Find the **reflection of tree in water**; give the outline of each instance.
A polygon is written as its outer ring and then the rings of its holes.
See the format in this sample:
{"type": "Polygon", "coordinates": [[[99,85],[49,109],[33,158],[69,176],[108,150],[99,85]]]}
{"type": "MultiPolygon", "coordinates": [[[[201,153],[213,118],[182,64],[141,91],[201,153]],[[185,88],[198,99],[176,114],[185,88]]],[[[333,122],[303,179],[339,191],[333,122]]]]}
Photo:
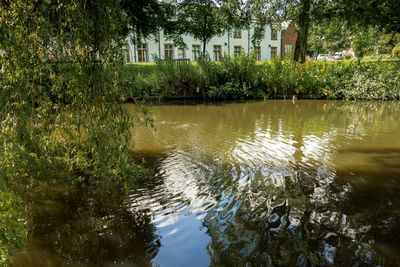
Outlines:
{"type": "Polygon", "coordinates": [[[78,190],[68,190],[64,188],[44,186],[29,196],[31,204],[29,210],[30,214],[31,230],[28,237],[28,248],[29,254],[19,255],[14,258],[14,266],[45,266],[64,265],[105,266],[113,264],[132,266],[151,266],[151,259],[157,254],[160,244],[155,233],[155,227],[150,223],[151,219],[145,210],[130,210],[125,203],[125,194],[119,189],[104,190],[98,189],[94,191],[82,189],[78,190]]]}
{"type": "Polygon", "coordinates": [[[399,231],[399,213],[400,201],[392,203],[400,184],[394,182],[369,191],[366,184],[361,186],[362,176],[351,180],[341,177],[333,171],[321,168],[316,172],[302,170],[297,173],[292,169],[284,167],[280,169],[270,170],[259,168],[254,172],[243,168],[238,172],[233,168],[233,182],[231,187],[224,188],[218,203],[208,214],[204,222],[212,239],[208,247],[212,266],[222,266],[244,265],[255,266],[290,265],[306,266],[319,265],[360,266],[368,265],[393,266],[400,263],[397,251],[393,251],[393,246],[400,240],[399,231]]]}

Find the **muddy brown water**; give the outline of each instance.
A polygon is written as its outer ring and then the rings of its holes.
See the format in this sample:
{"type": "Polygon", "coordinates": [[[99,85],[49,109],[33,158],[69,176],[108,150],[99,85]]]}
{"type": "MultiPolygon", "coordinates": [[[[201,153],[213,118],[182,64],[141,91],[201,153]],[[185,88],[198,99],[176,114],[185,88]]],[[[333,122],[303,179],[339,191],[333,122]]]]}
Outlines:
{"type": "MultiPolygon", "coordinates": [[[[399,266],[400,260],[400,102],[287,101],[278,100],[259,102],[208,104],[155,105],[150,108],[155,120],[155,128],[138,126],[133,129],[132,145],[135,155],[146,160],[146,164],[154,170],[155,178],[143,183],[126,197],[118,191],[81,196],[79,193],[44,201],[43,207],[32,212],[35,224],[29,236],[27,251],[31,258],[21,258],[17,263],[23,262],[77,266],[284,266],[399,266]]],[[[129,111],[134,112],[135,106],[128,106],[129,111]]]]}

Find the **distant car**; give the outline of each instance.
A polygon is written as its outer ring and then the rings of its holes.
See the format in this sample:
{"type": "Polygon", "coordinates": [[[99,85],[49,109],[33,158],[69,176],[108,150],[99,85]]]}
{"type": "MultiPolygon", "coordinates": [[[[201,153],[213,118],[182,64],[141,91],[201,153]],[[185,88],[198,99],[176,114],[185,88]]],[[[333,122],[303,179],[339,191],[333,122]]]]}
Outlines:
{"type": "Polygon", "coordinates": [[[335,60],[343,60],[344,58],[343,53],[339,52],[338,52],[334,54],[333,57],[335,60]]]}
{"type": "Polygon", "coordinates": [[[317,60],[321,60],[325,59],[329,61],[329,60],[333,60],[335,59],[331,56],[333,55],[327,54],[320,54],[317,56],[317,60]]]}

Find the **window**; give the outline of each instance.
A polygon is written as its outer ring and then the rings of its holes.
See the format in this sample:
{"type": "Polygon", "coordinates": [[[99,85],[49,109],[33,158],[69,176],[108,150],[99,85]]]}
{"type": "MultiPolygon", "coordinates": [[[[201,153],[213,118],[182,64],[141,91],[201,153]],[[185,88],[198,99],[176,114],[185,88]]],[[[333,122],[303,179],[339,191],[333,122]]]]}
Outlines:
{"type": "Polygon", "coordinates": [[[277,40],[277,31],[272,29],[271,32],[271,40],[277,40]]]}
{"type": "Polygon", "coordinates": [[[255,49],[255,57],[257,61],[261,61],[261,48],[260,46],[256,46],[255,49]]]}
{"type": "Polygon", "coordinates": [[[174,58],[173,54],[174,54],[173,44],[164,44],[164,55],[165,59],[169,58],[172,59],[174,58]]]}
{"type": "Polygon", "coordinates": [[[185,59],[185,48],[179,48],[178,51],[178,59],[185,59]]]}
{"type": "Polygon", "coordinates": [[[234,46],[234,57],[238,58],[240,57],[241,51],[242,50],[241,46],[234,46]]]}
{"type": "Polygon", "coordinates": [[[125,49],[125,57],[127,62],[131,62],[131,59],[130,48],[129,44],[126,44],[125,49]]]}
{"type": "Polygon", "coordinates": [[[199,59],[200,55],[200,45],[193,45],[192,48],[192,52],[193,56],[192,54],[193,61],[197,61],[199,59]]]}
{"type": "Polygon", "coordinates": [[[213,49],[214,57],[214,61],[220,61],[222,53],[222,50],[220,45],[214,45],[214,51],[213,49]]]}
{"type": "Polygon", "coordinates": [[[288,54],[292,54],[293,49],[293,45],[291,44],[286,44],[285,47],[285,55],[288,54]]]}
{"type": "Polygon", "coordinates": [[[241,38],[242,36],[241,37],[242,33],[241,30],[242,29],[236,28],[234,30],[234,38],[241,38]]]}
{"type": "Polygon", "coordinates": [[[148,62],[148,48],[147,44],[139,44],[137,45],[138,55],[138,62],[148,62]]]}
{"type": "Polygon", "coordinates": [[[277,56],[277,47],[271,47],[271,60],[272,58],[277,56]]]}

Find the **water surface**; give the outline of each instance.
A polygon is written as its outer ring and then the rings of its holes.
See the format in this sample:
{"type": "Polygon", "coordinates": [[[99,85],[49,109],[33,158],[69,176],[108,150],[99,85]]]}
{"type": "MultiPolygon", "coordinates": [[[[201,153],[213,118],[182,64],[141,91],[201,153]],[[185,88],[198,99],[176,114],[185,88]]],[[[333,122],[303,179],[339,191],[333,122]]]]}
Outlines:
{"type": "Polygon", "coordinates": [[[256,266],[289,265],[372,265],[389,266],[399,264],[400,246],[400,198],[398,194],[400,186],[400,102],[364,102],[318,101],[267,101],[263,102],[235,103],[215,105],[176,105],[154,106],[152,110],[156,123],[155,129],[135,128],[133,141],[135,153],[150,159],[157,173],[157,185],[142,188],[131,196],[131,205],[139,207],[144,204],[148,208],[160,239],[161,247],[152,262],[163,266],[252,265],[256,266]]]}
{"type": "MultiPolygon", "coordinates": [[[[118,191],[85,193],[73,192],[60,196],[54,193],[43,193],[42,207],[31,212],[34,226],[29,236],[28,253],[37,256],[29,258],[30,266],[46,261],[49,265],[110,266],[118,265],[135,266],[278,266],[282,265],[297,266],[333,265],[340,266],[400,266],[400,127],[400,102],[283,101],[214,104],[156,105],[150,107],[156,122],[155,128],[137,126],[133,129],[132,146],[135,157],[142,159],[155,171],[155,177],[143,183],[126,197],[118,191]]],[[[135,107],[130,105],[129,110],[135,113],[135,107]]],[[[17,264],[28,261],[23,257],[17,264]]]]}

